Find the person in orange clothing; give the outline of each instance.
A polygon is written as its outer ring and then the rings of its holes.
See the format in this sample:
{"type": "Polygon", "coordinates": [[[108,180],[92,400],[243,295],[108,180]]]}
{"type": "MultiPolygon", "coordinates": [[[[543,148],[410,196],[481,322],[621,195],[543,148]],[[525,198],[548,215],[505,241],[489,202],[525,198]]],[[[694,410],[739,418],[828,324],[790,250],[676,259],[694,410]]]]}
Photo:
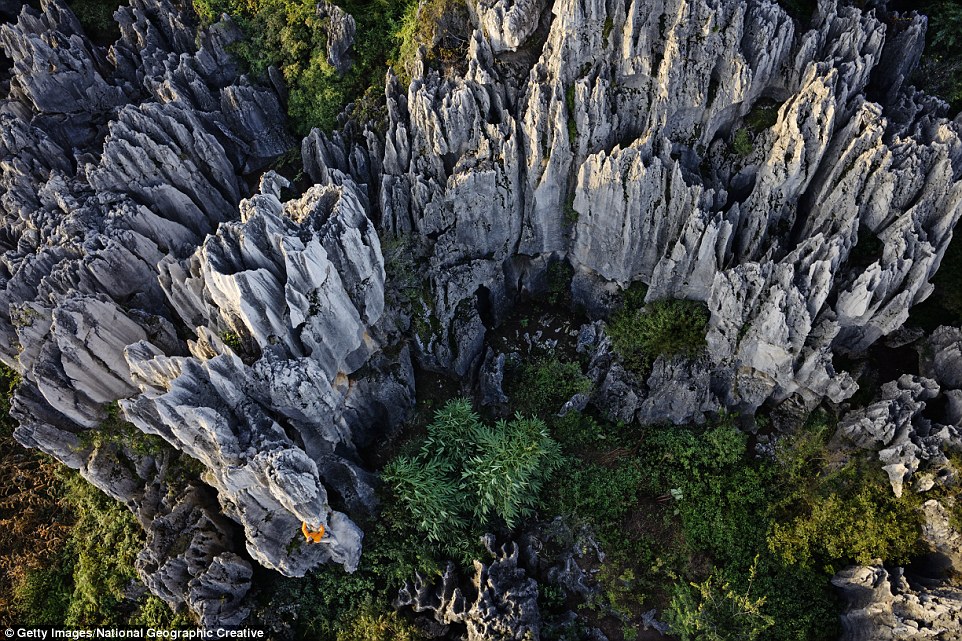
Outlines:
{"type": "Polygon", "coordinates": [[[306,540],[310,543],[320,543],[325,533],[325,529],[322,524],[317,531],[309,529],[306,522],[302,522],[302,532],[306,540]]]}

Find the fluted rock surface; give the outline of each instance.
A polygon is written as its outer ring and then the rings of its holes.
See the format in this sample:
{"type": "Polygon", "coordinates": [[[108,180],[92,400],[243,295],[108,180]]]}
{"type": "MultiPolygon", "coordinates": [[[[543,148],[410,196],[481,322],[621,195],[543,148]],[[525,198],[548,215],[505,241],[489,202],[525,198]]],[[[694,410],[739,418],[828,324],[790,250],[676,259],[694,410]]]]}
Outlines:
{"type": "Polygon", "coordinates": [[[843,641],[881,641],[934,639],[940,641],[957,641],[962,638],[962,591],[947,587],[928,589],[923,588],[913,589],[901,573],[892,575],[883,567],[859,566],[838,573],[831,581],[840,588],[849,606],[842,617],[843,641]]]}
{"type": "Polygon", "coordinates": [[[0,25],[0,46],[13,62],[12,77],[0,102],[0,249],[0,359],[24,377],[13,400],[19,442],[43,450],[76,469],[103,491],[130,506],[147,532],[147,545],[137,565],[151,591],[175,606],[186,603],[204,625],[238,625],[248,616],[252,560],[294,575],[331,559],[353,570],[360,554],[362,534],[348,514],[329,507],[329,492],[348,513],[367,514],[375,507],[371,475],[357,466],[357,449],[403,419],[413,402],[412,373],[407,349],[380,350],[394,339],[376,326],[385,314],[383,257],[368,211],[368,189],[333,169],[301,198],[283,204],[278,197],[287,182],[272,174],[262,177],[261,192],[246,201],[263,167],[292,146],[276,89],[250,83],[225,51],[241,34],[228,20],[198,31],[187,4],[174,0],[133,0],[116,12],[121,38],[106,50],[90,43],[70,10],[57,0],[43,0],[41,13],[25,6],[16,21],[0,25]],[[165,439],[168,445],[149,455],[104,430],[117,419],[165,439]],[[304,544],[301,523],[327,530],[321,544],[304,544]]]}
{"type": "MultiPolygon", "coordinates": [[[[835,354],[857,356],[904,325],[911,307],[925,299],[962,210],[962,142],[943,105],[905,85],[924,42],[924,19],[820,2],[810,23],[802,26],[770,0],[481,0],[471,3],[463,63],[440,65],[426,53],[407,87],[387,73],[387,131],[351,122],[329,135],[314,130],[300,145],[305,174],[316,184],[285,202],[286,181],[264,169],[291,146],[277,89],[245,78],[227,51],[241,34],[229,19],[199,31],[184,0],[132,0],[115,13],[121,36],[110,48],[95,47],[60,0],[47,0],[0,27],[0,46],[13,64],[0,101],[0,359],[24,377],[13,402],[19,441],[55,456],[134,509],[149,535],[139,566],[149,588],[172,604],[186,602],[206,625],[242,621],[253,561],[295,576],[329,560],[356,568],[363,541],[354,517],[374,509],[373,481],[357,453],[406,416],[414,401],[412,352],[422,365],[472,383],[480,369],[489,401],[500,403],[503,366],[485,342],[521,297],[544,287],[546,269],[560,259],[574,267],[571,296],[596,319],[610,312],[626,286],[647,284],[647,301],[672,297],[703,301],[711,311],[706,352],[696,360],[660,358],[642,382],[623,369],[598,323],[583,329],[597,391],[592,401],[625,421],[698,421],[722,408],[747,413],[786,401],[803,408],[849,399],[857,384],[832,361],[835,354]],[[402,315],[390,308],[379,232],[411,244],[427,284],[402,315]],[[90,439],[116,404],[137,430],[164,438],[165,451],[118,464],[124,445],[94,446],[90,439]],[[168,469],[171,460],[205,468],[204,481],[176,487],[168,469]],[[300,525],[326,530],[320,543],[304,543],[300,525]]],[[[958,329],[935,333],[919,374],[887,382],[878,401],[847,416],[841,431],[863,447],[878,450],[896,492],[938,466],[959,442],[962,401],[958,329]]],[[[508,548],[479,570],[471,599],[449,587],[413,587],[407,599],[474,636],[538,634],[536,591],[508,548]]],[[[324,6],[329,19],[329,63],[346,66],[352,21],[324,6]]]]}
{"type": "Polygon", "coordinates": [[[192,357],[168,356],[147,341],[127,343],[126,358],[142,393],[120,402],[127,418],[144,432],[158,435],[205,465],[224,511],[244,527],[247,549],[259,563],[296,576],[331,558],[352,571],[359,561],[362,533],[346,514],[330,508],[327,489],[332,488],[354,511],[374,509],[370,476],[344,455],[355,449],[355,441],[370,438],[364,407],[410,404],[409,373],[403,364],[396,383],[367,388],[350,378],[379,347],[370,332],[383,313],[383,264],[378,239],[359,204],[353,182],[346,178],[341,187],[314,186],[299,199],[282,204],[274,193],[263,193],[241,203],[242,221],[224,224],[188,259],[161,263],[161,282],[185,324],[198,329],[198,340],[190,342],[192,357]],[[302,545],[301,522],[327,533],[319,545],[302,545]],[[237,336],[232,348],[220,337],[237,336]]]}
{"type": "Polygon", "coordinates": [[[792,397],[809,408],[825,397],[839,403],[857,390],[852,378],[832,365],[835,351],[859,353],[906,322],[909,309],[932,293],[930,283],[960,215],[962,154],[957,125],[937,115],[938,105],[902,85],[917,61],[924,19],[913,14],[895,21],[823,0],[807,29],[773,3],[708,0],[618,3],[601,0],[556,0],[547,37],[525,77],[499,61],[509,32],[524,40],[518,16],[537,14],[537,3],[478,2],[479,27],[471,36],[463,75],[441,75],[426,62],[407,91],[388,80],[389,130],[386,136],[380,202],[385,228],[398,235],[414,235],[430,248],[431,295],[424,312],[436,319],[433,335],[418,337],[425,364],[462,374],[480,361],[485,330],[499,321],[519,293],[533,287],[549,261],[561,253],[576,267],[573,294],[590,310],[605,310],[617,292],[636,280],[648,284],[648,300],[675,297],[706,301],[711,311],[707,365],[713,370],[712,391],[724,405],[748,411],[792,397]],[[736,134],[746,137],[750,150],[734,151],[736,134]],[[884,105],[867,101],[866,94],[885,96],[884,105]]]}
{"type": "Polygon", "coordinates": [[[526,576],[525,570],[518,566],[519,546],[511,542],[497,550],[493,549],[494,539],[489,535],[483,540],[494,560],[488,564],[475,560],[475,574],[470,591],[466,595],[458,584],[458,577],[450,563],[438,584],[431,583],[419,576],[401,590],[395,604],[398,608],[411,607],[417,613],[428,612],[443,626],[462,625],[466,628],[468,641],[483,641],[493,639],[508,641],[523,641],[540,638],[541,623],[537,600],[538,594],[537,582],[526,576]]]}

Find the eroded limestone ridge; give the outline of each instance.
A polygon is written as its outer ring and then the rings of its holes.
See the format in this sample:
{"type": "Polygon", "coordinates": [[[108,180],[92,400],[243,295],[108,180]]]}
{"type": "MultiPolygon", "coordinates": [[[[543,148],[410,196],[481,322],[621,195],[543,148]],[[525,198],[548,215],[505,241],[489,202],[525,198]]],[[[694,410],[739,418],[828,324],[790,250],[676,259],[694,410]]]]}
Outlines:
{"type": "MultiPolygon", "coordinates": [[[[0,99],[0,359],[24,376],[14,402],[18,441],[50,453],[132,508],[149,535],[139,566],[148,587],[171,603],[186,602],[205,624],[240,622],[246,615],[252,561],[294,576],[329,560],[353,569],[363,548],[357,518],[375,509],[372,480],[356,453],[402,421],[414,403],[411,352],[422,365],[471,381],[479,368],[487,331],[506,317],[521,294],[542,289],[548,264],[565,259],[575,268],[572,296],[594,316],[604,314],[620,291],[637,280],[648,285],[648,301],[668,297],[705,301],[710,311],[707,355],[696,363],[657,362],[643,389],[601,397],[605,409],[627,419],[694,421],[721,407],[747,412],[784,400],[803,408],[852,396],[857,385],[831,362],[834,354],[858,354],[905,323],[911,306],[925,299],[962,209],[962,144],[943,104],[905,85],[924,44],[925,17],[854,9],[825,0],[805,27],[768,0],[478,0],[463,64],[441,69],[422,59],[408,88],[388,72],[386,132],[351,121],[331,136],[315,131],[300,143],[304,170],[315,184],[298,196],[267,166],[295,142],[285,134],[281,87],[245,78],[225,50],[240,35],[228,20],[199,31],[183,1],[133,0],[116,13],[122,36],[107,50],[93,45],[60,0],[43,0],[42,14],[25,7],[17,21],[0,26],[0,45],[14,64],[0,99]],[[389,303],[381,238],[416,246],[428,284],[411,319],[389,303]],[[93,439],[116,403],[122,419],[167,445],[150,452],[123,439],[93,439]],[[318,543],[304,541],[301,529],[322,534],[318,543]],[[672,394],[683,378],[688,394],[672,394]]],[[[886,402],[917,398],[928,383],[914,380],[886,388],[886,402]]],[[[899,480],[911,475],[910,453],[892,457],[899,480]]]]}

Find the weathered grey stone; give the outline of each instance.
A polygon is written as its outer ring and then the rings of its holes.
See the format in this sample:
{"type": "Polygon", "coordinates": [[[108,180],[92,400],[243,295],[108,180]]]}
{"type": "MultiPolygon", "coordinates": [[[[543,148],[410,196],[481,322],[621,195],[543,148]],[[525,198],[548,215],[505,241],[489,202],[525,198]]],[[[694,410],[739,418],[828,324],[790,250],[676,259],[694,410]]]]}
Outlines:
{"type": "Polygon", "coordinates": [[[953,587],[920,588],[914,589],[909,586],[900,569],[893,575],[880,566],[857,566],[841,571],[833,577],[832,583],[841,589],[848,604],[846,612],[842,615],[843,641],[882,641],[934,639],[941,641],[957,641],[962,638],[962,591],[953,587]]]}
{"type": "Polygon", "coordinates": [[[537,583],[526,576],[525,570],[518,567],[519,547],[512,542],[495,551],[493,537],[488,534],[483,541],[495,560],[487,565],[475,560],[475,574],[471,589],[467,594],[463,593],[452,565],[448,565],[439,585],[431,583],[419,575],[399,592],[395,607],[411,607],[416,612],[430,612],[436,621],[444,625],[462,624],[466,627],[468,641],[481,641],[489,639],[503,639],[507,641],[522,641],[539,638],[541,623],[537,600],[538,594],[537,583]]]}
{"type": "Polygon", "coordinates": [[[327,62],[341,74],[347,73],[351,65],[351,61],[348,55],[348,50],[352,47],[356,30],[356,24],[354,18],[341,8],[324,0],[317,5],[317,16],[326,21],[327,41],[327,62]]]}
{"type": "Polygon", "coordinates": [[[548,0],[478,0],[476,9],[480,25],[491,44],[493,52],[516,51],[537,30],[543,13],[548,4],[548,0]]]}
{"type": "Polygon", "coordinates": [[[920,374],[939,381],[941,386],[954,389],[962,389],[962,331],[955,327],[942,326],[938,328],[929,336],[925,340],[920,350],[920,374]]]}
{"type": "MultiPolygon", "coordinates": [[[[932,552],[928,561],[934,570],[942,573],[941,578],[950,578],[953,574],[957,574],[962,568],[962,534],[952,524],[949,509],[938,500],[931,499],[922,504],[922,514],[924,519],[922,531],[923,539],[932,552]]],[[[955,504],[950,502],[947,506],[951,507],[955,504]]]]}
{"type": "Polygon", "coordinates": [[[510,400],[504,392],[502,385],[505,371],[506,356],[500,353],[495,356],[494,350],[489,347],[486,352],[479,376],[479,385],[481,393],[481,404],[488,406],[502,406],[507,404],[510,400]]]}
{"type": "Polygon", "coordinates": [[[877,450],[896,496],[901,496],[905,484],[924,462],[932,466],[943,465],[946,460],[945,453],[962,446],[962,436],[956,424],[941,424],[923,414],[927,404],[940,396],[940,387],[934,380],[904,375],[897,380],[884,384],[881,389],[880,400],[862,409],[853,411],[845,415],[839,425],[839,433],[860,447],[877,450]]]}

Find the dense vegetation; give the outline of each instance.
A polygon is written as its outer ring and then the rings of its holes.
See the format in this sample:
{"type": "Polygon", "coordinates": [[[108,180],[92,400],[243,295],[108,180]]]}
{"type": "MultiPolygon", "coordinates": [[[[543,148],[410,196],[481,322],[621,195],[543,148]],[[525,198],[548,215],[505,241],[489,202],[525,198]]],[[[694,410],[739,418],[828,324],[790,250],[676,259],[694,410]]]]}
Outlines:
{"type": "MultiPolygon", "coordinates": [[[[796,434],[778,441],[775,459],[756,458],[749,432],[764,428],[764,418],[721,416],[705,427],[622,426],[590,413],[557,414],[566,399],[592,389],[579,361],[545,351],[522,362],[508,378],[511,420],[485,420],[465,399],[446,404],[427,425],[410,425],[411,442],[384,468],[383,513],[365,527],[365,549],[359,570],[350,576],[336,567],[323,567],[304,579],[283,579],[269,573],[270,587],[261,591],[259,622],[291,628],[299,636],[326,639],[417,639],[412,623],[388,607],[400,586],[416,572],[436,576],[450,557],[462,562],[481,555],[477,538],[488,530],[505,537],[559,515],[593,533],[607,556],[597,571],[598,595],[573,606],[616,638],[637,635],[643,611],[658,606],[682,639],[835,639],[838,605],[827,578],[842,566],[876,559],[903,564],[917,552],[919,521],[915,496],[894,497],[876,461],[828,442],[834,427],[831,416],[816,416],[796,434]],[[297,615],[285,617],[292,602],[297,615]]],[[[8,622],[79,625],[142,623],[168,625],[180,623],[157,598],[128,598],[141,534],[129,513],[47,458],[14,445],[8,413],[9,390],[17,378],[6,368],[0,374],[4,491],[0,504],[0,609],[8,622]]],[[[235,51],[254,75],[263,76],[270,65],[278,66],[290,88],[289,114],[298,134],[316,126],[331,129],[343,107],[352,102],[361,118],[378,118],[386,63],[393,63],[402,80],[409,78],[420,46],[442,63],[457,58],[459,42],[443,34],[445,20],[460,10],[454,0],[429,0],[418,15],[416,0],[339,1],[359,22],[351,70],[341,77],[326,63],[326,27],[316,16],[314,0],[193,0],[201,21],[211,23],[223,12],[231,14],[250,38],[235,51]]],[[[644,290],[634,290],[608,329],[627,367],[645,375],[658,355],[698,356],[704,348],[708,313],[699,302],[666,300],[643,304],[644,290]]],[[[962,99],[962,8],[947,0],[929,0],[905,6],[931,15],[929,46],[917,82],[960,108],[962,99]]],[[[962,290],[957,281],[962,259],[955,242],[939,275],[930,318],[945,322],[962,320],[962,290]]],[[[109,17],[116,0],[75,0],[71,5],[97,40],[108,42],[116,29],[109,17]]],[[[89,444],[100,445],[134,436],[114,412],[89,444]]],[[[542,585],[543,608],[549,620],[573,605],[550,585],[542,585]]],[[[733,151],[747,156],[761,118],[733,134],[733,151]]],[[[814,7],[810,0],[783,0],[794,16],[804,19],[814,7]]]]}
{"type": "Polygon", "coordinates": [[[544,422],[518,415],[509,421],[501,420],[492,426],[484,423],[466,398],[449,402],[437,412],[434,420],[427,428],[428,435],[416,456],[401,455],[389,463],[383,471],[383,479],[392,489],[409,522],[432,542],[441,543],[446,551],[455,551],[474,532],[483,531],[486,524],[496,518],[512,529],[531,514],[544,482],[559,463],[558,446],[549,436],[544,422]]]}
{"type": "Polygon", "coordinates": [[[280,70],[289,88],[288,112],[295,132],[304,136],[314,125],[331,130],[340,111],[351,101],[376,102],[376,96],[364,96],[367,89],[383,85],[385,61],[395,56],[398,44],[397,35],[407,3],[391,0],[376,0],[369,2],[350,0],[338,3],[356,19],[357,31],[351,54],[353,65],[342,77],[327,61],[327,31],[325,21],[317,15],[317,2],[313,0],[193,0],[194,7],[202,21],[207,24],[214,22],[224,13],[229,14],[245,33],[247,39],[236,46],[236,53],[255,76],[264,77],[272,64],[280,70]]]}

